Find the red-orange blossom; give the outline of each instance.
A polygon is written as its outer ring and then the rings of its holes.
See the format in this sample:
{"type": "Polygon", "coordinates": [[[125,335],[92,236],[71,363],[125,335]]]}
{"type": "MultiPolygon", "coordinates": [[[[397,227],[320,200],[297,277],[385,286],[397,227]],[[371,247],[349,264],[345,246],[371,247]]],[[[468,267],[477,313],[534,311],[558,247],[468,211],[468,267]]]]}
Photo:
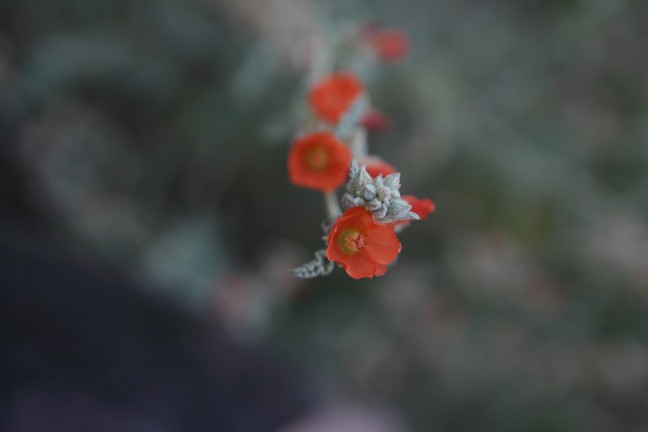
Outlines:
{"type": "Polygon", "coordinates": [[[333,225],[328,236],[328,247],[326,253],[328,259],[339,264],[344,268],[348,275],[355,279],[366,278],[383,275],[387,269],[387,265],[394,261],[401,249],[401,245],[396,236],[394,229],[394,224],[384,224],[375,222],[370,212],[362,207],[354,207],[347,210],[333,225]]]}
{"type": "Polygon", "coordinates": [[[355,75],[351,73],[340,72],[332,74],[325,77],[320,80],[313,86],[308,95],[308,100],[312,110],[322,119],[329,123],[334,124],[338,123],[340,120],[353,104],[364,92],[363,86],[355,75]]]}
{"type": "Polygon", "coordinates": [[[296,185],[327,192],[334,191],[346,181],[352,157],[349,148],[335,137],[330,131],[311,132],[296,140],[290,151],[288,161],[288,171],[291,182],[296,185]]]}

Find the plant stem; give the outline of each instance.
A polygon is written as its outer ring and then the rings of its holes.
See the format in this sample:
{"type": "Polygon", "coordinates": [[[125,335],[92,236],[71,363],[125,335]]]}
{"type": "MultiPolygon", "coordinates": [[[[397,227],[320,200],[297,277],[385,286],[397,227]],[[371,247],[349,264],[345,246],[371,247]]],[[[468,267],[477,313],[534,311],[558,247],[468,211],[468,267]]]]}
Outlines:
{"type": "Polygon", "coordinates": [[[350,148],[352,152],[354,158],[359,161],[365,158],[368,154],[367,132],[365,128],[360,127],[356,129],[350,144],[350,148]]]}
{"type": "Polygon", "coordinates": [[[333,190],[332,192],[328,192],[324,194],[327,214],[327,217],[332,220],[338,218],[342,213],[336,193],[333,190]]]}

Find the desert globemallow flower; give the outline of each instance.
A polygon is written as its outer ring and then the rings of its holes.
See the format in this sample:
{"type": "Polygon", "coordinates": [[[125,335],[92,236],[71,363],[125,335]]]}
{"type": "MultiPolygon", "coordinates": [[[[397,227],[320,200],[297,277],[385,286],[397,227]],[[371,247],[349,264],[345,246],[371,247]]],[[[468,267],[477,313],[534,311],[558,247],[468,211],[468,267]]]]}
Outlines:
{"type": "Polygon", "coordinates": [[[306,134],[297,139],[292,146],[288,158],[288,172],[290,180],[295,185],[327,192],[333,191],[340,187],[347,179],[352,157],[349,147],[336,138],[331,131],[320,131],[306,134]]]}
{"type": "Polygon", "coordinates": [[[407,37],[401,30],[390,28],[385,28],[374,25],[368,25],[362,31],[361,37],[364,41],[374,52],[377,58],[385,62],[394,62],[400,60],[407,55],[409,48],[409,42],[407,37]]]}
{"type": "Polygon", "coordinates": [[[396,236],[393,224],[385,224],[374,221],[372,214],[363,207],[354,207],[345,211],[343,215],[335,222],[328,235],[328,247],[326,251],[326,257],[331,261],[338,263],[344,268],[348,275],[355,279],[368,278],[385,274],[388,265],[394,261],[401,250],[401,245],[396,236]]]}
{"type": "Polygon", "coordinates": [[[341,72],[328,75],[317,81],[311,89],[308,95],[308,101],[311,108],[316,115],[330,124],[337,124],[356,101],[363,95],[364,91],[362,84],[354,74],[345,72],[341,72]]]}

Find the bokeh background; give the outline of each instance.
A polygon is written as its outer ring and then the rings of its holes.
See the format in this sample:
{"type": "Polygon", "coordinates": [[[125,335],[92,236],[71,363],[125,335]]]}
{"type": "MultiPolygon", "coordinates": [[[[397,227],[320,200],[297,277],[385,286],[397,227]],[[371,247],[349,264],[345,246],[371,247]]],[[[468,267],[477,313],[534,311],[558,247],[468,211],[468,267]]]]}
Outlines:
{"type": "Polygon", "coordinates": [[[237,342],[265,346],[310,372],[325,392],[395,410],[413,431],[640,431],[648,429],[648,5],[643,0],[435,0],[427,1],[191,0],[34,0],[0,2],[0,142],[3,154],[27,181],[1,185],[71,247],[92,252],[199,313],[219,317],[237,342]],[[311,251],[321,248],[322,196],[288,184],[285,159],[303,106],[309,52],[354,25],[374,21],[403,29],[410,37],[411,54],[400,64],[376,65],[365,79],[374,105],[391,116],[392,129],[369,137],[372,151],[400,168],[404,192],[432,198],[439,211],[403,232],[400,261],[381,279],[354,281],[338,270],[328,278],[310,281],[294,280],[287,270],[310,259],[311,251]]]}

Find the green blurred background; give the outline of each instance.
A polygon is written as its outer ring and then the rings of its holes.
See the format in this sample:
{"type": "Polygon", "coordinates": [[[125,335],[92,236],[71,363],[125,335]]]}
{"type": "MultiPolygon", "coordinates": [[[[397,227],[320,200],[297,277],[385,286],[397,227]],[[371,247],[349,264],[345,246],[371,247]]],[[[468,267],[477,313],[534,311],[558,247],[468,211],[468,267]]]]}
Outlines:
{"type": "Polygon", "coordinates": [[[102,257],[201,313],[220,317],[236,340],[266,346],[312,372],[327,392],[391,407],[401,413],[413,431],[647,431],[648,427],[648,3],[638,0],[420,1],[198,0],[31,0],[0,2],[0,136],[2,151],[29,178],[23,195],[56,234],[70,244],[102,257]],[[375,106],[392,116],[392,129],[369,137],[372,150],[402,171],[403,192],[433,198],[439,211],[403,232],[400,261],[381,279],[354,281],[339,270],[325,280],[297,281],[287,272],[321,247],[322,196],[288,184],[285,159],[304,102],[304,40],[325,41],[346,26],[371,21],[403,29],[410,37],[411,53],[404,63],[377,66],[365,80],[375,106]]]}

